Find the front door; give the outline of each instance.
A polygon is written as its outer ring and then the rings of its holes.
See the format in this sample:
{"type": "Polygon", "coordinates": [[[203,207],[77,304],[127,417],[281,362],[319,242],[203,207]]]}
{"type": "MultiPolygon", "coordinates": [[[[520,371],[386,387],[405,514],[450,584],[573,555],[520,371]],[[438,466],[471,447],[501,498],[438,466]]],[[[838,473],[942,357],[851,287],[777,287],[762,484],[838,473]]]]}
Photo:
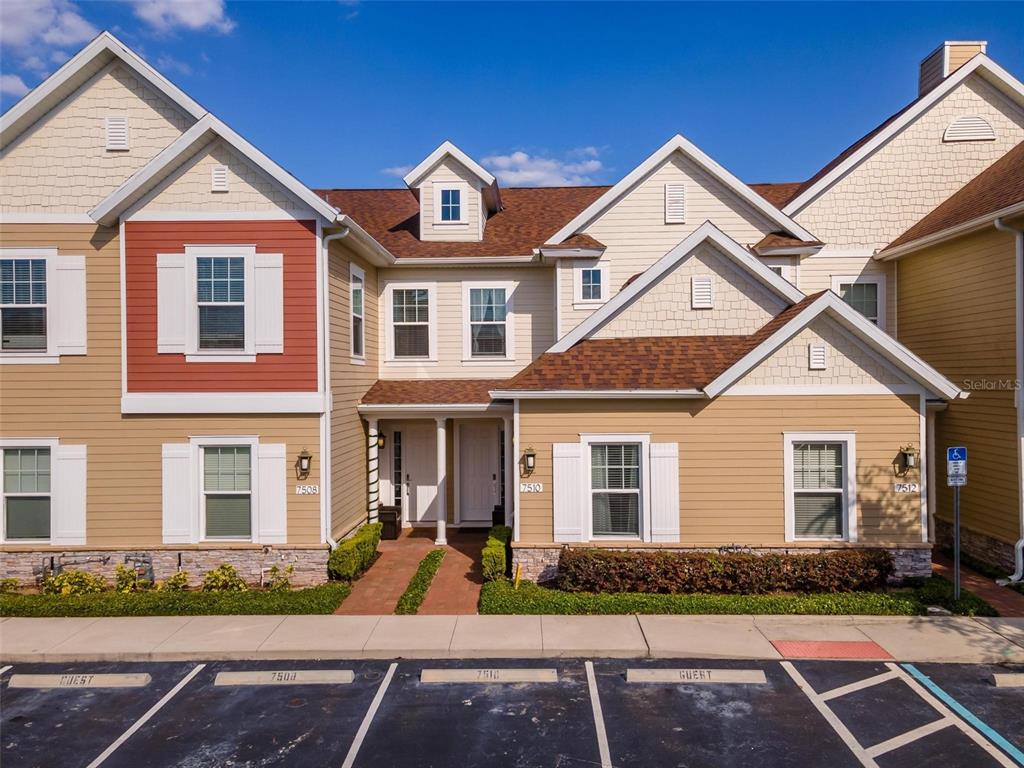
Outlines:
{"type": "Polygon", "coordinates": [[[489,420],[466,420],[458,424],[459,434],[458,478],[459,486],[458,519],[461,524],[490,526],[494,507],[499,503],[500,446],[500,422],[489,420]]]}
{"type": "MultiPolygon", "coordinates": [[[[402,436],[401,481],[405,483],[410,523],[437,522],[437,493],[436,466],[437,442],[435,421],[424,421],[403,422],[401,429],[402,436]]],[[[397,483],[399,478],[392,478],[397,483]]]]}

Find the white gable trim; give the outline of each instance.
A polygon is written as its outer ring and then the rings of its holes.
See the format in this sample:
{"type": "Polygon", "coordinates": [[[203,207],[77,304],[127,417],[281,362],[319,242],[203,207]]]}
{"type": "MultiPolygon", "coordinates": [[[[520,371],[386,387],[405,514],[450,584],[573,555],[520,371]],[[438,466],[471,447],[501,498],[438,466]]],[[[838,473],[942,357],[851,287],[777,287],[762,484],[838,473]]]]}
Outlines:
{"type": "Polygon", "coordinates": [[[622,290],[548,350],[553,353],[564,352],[608,323],[661,278],[690,256],[696,247],[706,241],[710,241],[735,262],[789,304],[794,304],[805,298],[804,294],[792,284],[771,270],[756,257],[709,222],[705,222],[627,287],[622,290]]]}
{"type": "Polygon", "coordinates": [[[766,359],[797,333],[826,311],[846,329],[930,391],[951,400],[965,395],[958,387],[912,352],[869,321],[829,290],[810,304],[763,342],[721,374],[704,389],[708,397],[713,398],[721,394],[766,359]]]}
{"type": "Polygon", "coordinates": [[[752,207],[789,234],[802,240],[812,241],[818,239],[787,215],[771,204],[693,144],[681,135],[677,134],[585,209],[548,240],[549,245],[559,244],[588,225],[651,172],[661,165],[674,153],[678,151],[686,155],[752,207]]]}
{"type": "Polygon", "coordinates": [[[102,67],[93,67],[84,78],[75,78],[99,57],[103,57],[104,66],[115,58],[120,59],[140,76],[151,86],[195,119],[202,117],[207,111],[115,37],[108,32],[103,32],[5,113],[0,120],[0,143],[6,146],[66,97],[85,80],[102,67]]]}
{"type": "Polygon", "coordinates": [[[795,216],[835,183],[884,145],[893,137],[953,90],[975,72],[984,77],[1019,104],[1024,106],[1024,85],[983,53],[979,53],[963,66],[924,96],[895,120],[811,186],[783,207],[783,211],[790,216],[795,216]]]}
{"type": "Polygon", "coordinates": [[[220,138],[266,173],[328,222],[333,222],[340,212],[309,189],[213,115],[207,114],[145,166],[129,178],[88,213],[98,223],[109,226],[115,222],[119,216],[154,189],[159,182],[200,150],[216,136],[220,138]]]}
{"type": "Polygon", "coordinates": [[[426,158],[402,178],[409,187],[415,187],[431,169],[446,156],[450,156],[454,158],[469,170],[486,186],[494,185],[496,178],[451,142],[446,140],[439,146],[426,158]]]}

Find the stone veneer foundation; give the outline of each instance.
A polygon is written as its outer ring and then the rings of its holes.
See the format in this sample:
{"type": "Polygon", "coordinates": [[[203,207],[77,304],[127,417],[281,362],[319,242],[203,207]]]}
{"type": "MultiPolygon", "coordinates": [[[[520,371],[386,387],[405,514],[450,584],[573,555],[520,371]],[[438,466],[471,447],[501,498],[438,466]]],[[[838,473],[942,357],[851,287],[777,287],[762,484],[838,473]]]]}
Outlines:
{"type": "MultiPolygon", "coordinates": [[[[962,551],[979,560],[1005,571],[1006,575],[1012,574],[1015,569],[1015,557],[1013,545],[961,526],[961,541],[962,551]]],[[[953,543],[953,527],[951,522],[936,518],[935,527],[937,546],[952,549],[953,543]]]]}
{"type": "MultiPolygon", "coordinates": [[[[522,577],[528,580],[541,582],[556,579],[558,572],[558,560],[562,545],[513,545],[513,573],[517,566],[522,566],[522,577]]],[[[894,565],[893,582],[915,577],[928,577],[931,573],[931,545],[901,548],[884,547],[893,557],[894,565]]],[[[738,551],[760,554],[807,554],[840,550],[834,547],[801,547],[795,548],[773,547],[769,548],[743,548],[738,551]]],[[[681,547],[646,547],[630,546],[613,548],[618,551],[702,552],[719,552],[715,548],[681,547]]]]}
{"type": "Polygon", "coordinates": [[[325,545],[321,547],[279,547],[265,546],[210,549],[163,548],[111,549],[82,548],[0,551],[0,578],[15,578],[24,585],[38,584],[46,569],[78,569],[103,576],[112,586],[116,567],[144,555],[150,559],[155,580],[163,581],[180,570],[189,572],[189,585],[198,586],[204,573],[226,563],[233,565],[248,584],[256,586],[261,584],[261,578],[274,564],[283,569],[290,565],[295,567],[290,579],[293,586],[308,586],[327,581],[327,563],[329,548],[325,545]]]}

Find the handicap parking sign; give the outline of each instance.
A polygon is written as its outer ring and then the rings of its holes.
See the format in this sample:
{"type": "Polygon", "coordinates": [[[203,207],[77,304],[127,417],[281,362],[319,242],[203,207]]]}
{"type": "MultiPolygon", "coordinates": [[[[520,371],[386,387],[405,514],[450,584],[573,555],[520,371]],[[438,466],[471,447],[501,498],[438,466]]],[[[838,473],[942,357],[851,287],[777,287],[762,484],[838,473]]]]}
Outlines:
{"type": "Polygon", "coordinates": [[[966,485],[967,467],[967,451],[966,447],[947,447],[947,485],[955,486],[966,485]]]}

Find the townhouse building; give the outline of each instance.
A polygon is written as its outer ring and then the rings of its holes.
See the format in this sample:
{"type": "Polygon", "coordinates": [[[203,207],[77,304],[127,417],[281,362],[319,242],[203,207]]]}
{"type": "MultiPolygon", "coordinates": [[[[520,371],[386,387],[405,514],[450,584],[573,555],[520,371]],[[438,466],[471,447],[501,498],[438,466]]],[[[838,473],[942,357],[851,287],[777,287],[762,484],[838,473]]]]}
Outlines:
{"type": "MultiPolygon", "coordinates": [[[[110,569],[127,558],[152,563],[156,577],[233,561],[254,582],[271,564],[294,564],[299,582],[323,579],[329,547],[387,504],[400,508],[403,525],[429,527],[443,543],[450,528],[511,524],[515,560],[529,579],[551,576],[562,546],[671,549],[741,547],[756,551],[816,551],[869,545],[891,550],[902,575],[928,573],[938,511],[947,514],[934,459],[946,418],[962,412],[976,395],[925,339],[903,332],[903,306],[922,302],[931,268],[916,282],[887,248],[1024,140],[1024,87],[986,55],[984,43],[945,43],[922,62],[919,97],[804,183],[745,184],[681,135],[673,137],[612,187],[508,188],[457,146],[446,141],[407,174],[402,189],[308,189],[106,32],[5,114],[0,122],[0,290],[0,443],[4,468],[0,572],[25,578],[55,563],[110,569]]],[[[985,534],[1010,547],[1022,534],[1009,522],[985,534]]],[[[1008,522],[1020,507],[1020,485],[999,499],[1008,522]]]]}

